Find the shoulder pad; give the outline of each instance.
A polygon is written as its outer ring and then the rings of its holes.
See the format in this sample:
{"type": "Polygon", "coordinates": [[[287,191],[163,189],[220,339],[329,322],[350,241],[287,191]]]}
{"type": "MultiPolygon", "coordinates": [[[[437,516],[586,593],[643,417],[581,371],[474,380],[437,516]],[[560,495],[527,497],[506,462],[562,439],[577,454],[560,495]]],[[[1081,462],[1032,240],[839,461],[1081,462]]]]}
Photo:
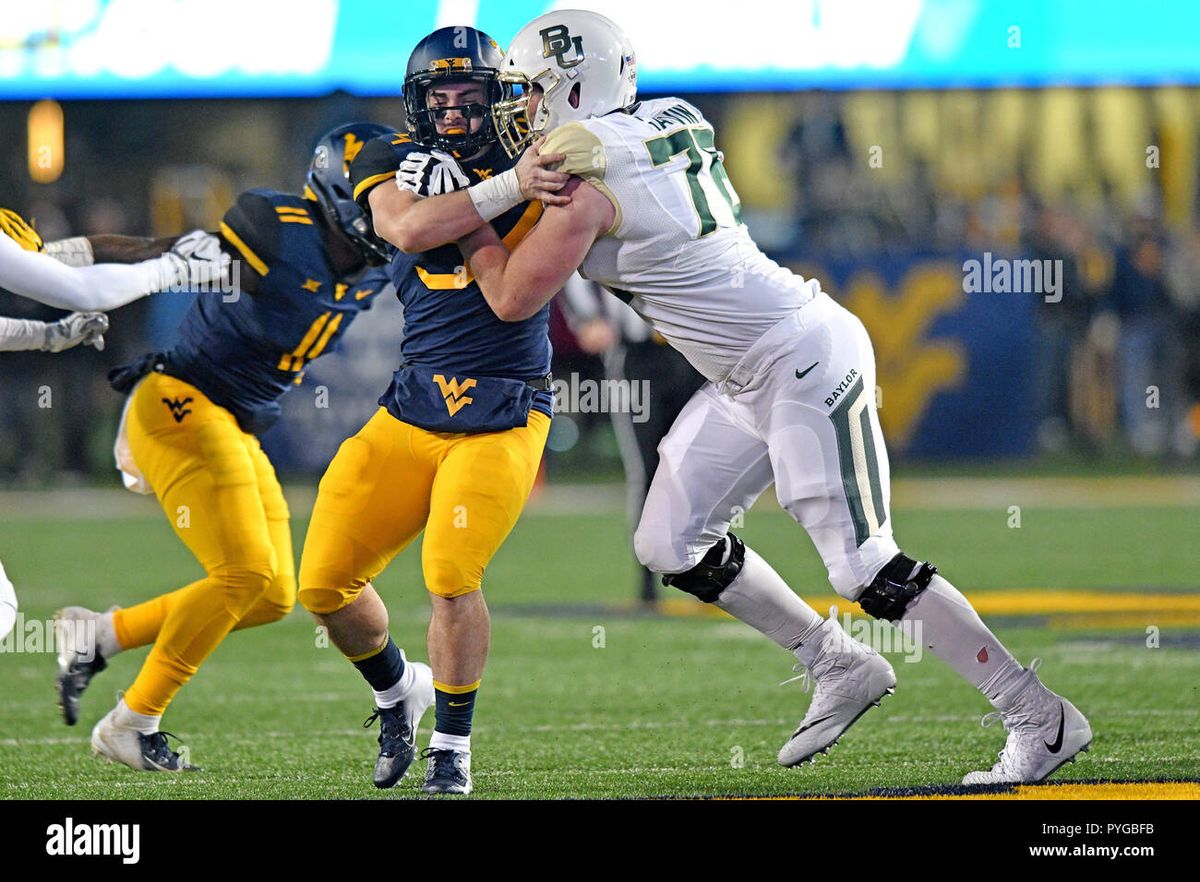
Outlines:
{"type": "Polygon", "coordinates": [[[366,143],[360,150],[350,166],[350,177],[354,198],[366,211],[367,206],[367,197],[372,189],[379,184],[394,178],[400,162],[407,153],[416,147],[407,134],[393,133],[387,136],[374,139],[366,143]]]}
{"type": "Polygon", "coordinates": [[[608,169],[608,157],[601,139],[582,122],[574,121],[563,125],[551,131],[540,148],[540,153],[563,153],[565,157],[556,170],[579,177],[591,184],[609,199],[616,211],[614,222],[607,234],[613,233],[622,225],[622,208],[605,180],[608,169]]]}
{"type": "Polygon", "coordinates": [[[280,252],[281,220],[285,214],[312,223],[311,218],[301,215],[303,200],[263,189],[253,189],[240,194],[234,205],[226,213],[220,227],[221,236],[245,262],[261,276],[267,276],[270,267],[278,258],[280,252]],[[295,201],[290,204],[278,197],[284,197],[295,201]]]}

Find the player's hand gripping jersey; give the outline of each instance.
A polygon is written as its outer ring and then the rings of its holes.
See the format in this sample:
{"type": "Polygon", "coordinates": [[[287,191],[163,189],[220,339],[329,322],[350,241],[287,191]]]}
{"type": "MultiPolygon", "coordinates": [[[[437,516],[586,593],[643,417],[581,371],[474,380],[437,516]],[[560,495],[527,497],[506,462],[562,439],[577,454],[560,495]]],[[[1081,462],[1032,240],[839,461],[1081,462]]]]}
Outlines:
{"type": "MultiPolygon", "coordinates": [[[[524,322],[505,323],[495,315],[467,270],[457,245],[451,244],[416,255],[393,250],[389,271],[405,312],[405,332],[402,350],[404,362],[379,402],[397,419],[433,431],[464,433],[497,431],[526,425],[530,407],[552,417],[552,397],[549,378],[551,351],[548,335],[548,305],[524,322]]],[[[449,154],[416,145],[406,135],[396,134],[367,143],[351,165],[351,178],[359,204],[369,212],[368,195],[375,186],[399,186],[424,198],[461,189],[511,168],[515,164],[497,144],[476,160],[460,162],[449,154]]],[[[491,222],[510,249],[515,247],[541,217],[541,203],[523,203],[491,222]]]]}
{"type": "Polygon", "coordinates": [[[715,148],[713,128],[696,108],[679,98],[636,102],[630,109],[560,126],[549,134],[540,152],[567,154],[559,170],[584,178],[608,197],[617,209],[613,227],[593,245],[580,268],[581,274],[622,296],[708,379],[719,382],[770,327],[818,294],[819,285],[778,266],[758,249],[742,223],[740,201],[724,170],[721,153],[715,148]]]}
{"type": "Polygon", "coordinates": [[[321,355],[333,351],[353,320],[388,283],[385,269],[367,269],[343,278],[330,263],[314,201],[265,188],[244,192],[225,216],[219,231],[230,252],[242,261],[242,289],[235,298],[205,297],[195,299],[180,328],[178,343],[169,353],[154,353],[127,368],[116,370],[111,378],[118,391],[126,391],[148,370],[158,370],[197,387],[215,404],[233,413],[244,432],[260,435],[279,418],[281,396],[299,381],[306,365],[321,355]]]}

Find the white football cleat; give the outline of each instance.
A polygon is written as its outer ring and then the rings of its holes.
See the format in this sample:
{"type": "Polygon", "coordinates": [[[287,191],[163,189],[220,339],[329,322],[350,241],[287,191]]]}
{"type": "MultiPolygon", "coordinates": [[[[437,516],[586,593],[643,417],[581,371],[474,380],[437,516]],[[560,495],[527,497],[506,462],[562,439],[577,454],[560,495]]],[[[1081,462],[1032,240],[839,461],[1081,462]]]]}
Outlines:
{"type": "Polygon", "coordinates": [[[826,753],[847,730],[871,707],[878,706],[883,697],[894,692],[896,678],[892,666],[877,652],[847,635],[832,617],[826,625],[831,629],[821,653],[804,676],[815,684],[812,701],[800,725],[778,754],[778,763],[787,767],[799,765],[819,753],[826,753]]]}
{"type": "Polygon", "coordinates": [[[965,785],[1000,784],[1031,784],[1041,782],[1067,762],[1073,762],[1077,755],[1089,749],[1093,737],[1089,722],[1072,703],[1048,689],[1035,675],[1040,660],[1035,659],[1028,670],[1027,684],[1018,695],[1014,706],[1008,713],[992,712],[983,717],[984,727],[1000,718],[1009,736],[996,764],[988,771],[976,771],[967,774],[961,782],[965,785]]]}
{"type": "Polygon", "coordinates": [[[139,771],[161,771],[170,772],[201,771],[198,767],[190,765],[186,757],[170,749],[167,742],[168,732],[143,733],[123,721],[133,713],[122,699],[117,706],[96,724],[91,735],[91,744],[93,755],[116,763],[120,763],[139,771]]]}

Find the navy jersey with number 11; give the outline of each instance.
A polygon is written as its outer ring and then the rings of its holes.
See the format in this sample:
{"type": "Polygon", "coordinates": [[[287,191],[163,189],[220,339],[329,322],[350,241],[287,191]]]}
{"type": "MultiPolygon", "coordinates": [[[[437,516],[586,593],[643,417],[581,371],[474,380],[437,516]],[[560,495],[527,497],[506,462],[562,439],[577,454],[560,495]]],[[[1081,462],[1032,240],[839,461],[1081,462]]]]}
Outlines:
{"type": "Polygon", "coordinates": [[[340,274],[333,264],[326,246],[324,221],[315,200],[261,188],[243,192],[221,223],[220,234],[235,257],[240,258],[243,284],[251,271],[255,277],[233,301],[218,295],[198,296],[181,324],[179,341],[167,357],[165,372],[197,387],[216,404],[234,413],[243,429],[257,435],[274,423],[281,413],[279,398],[299,381],[306,365],[321,355],[333,351],[349,326],[388,282],[385,268],[364,268],[351,275],[340,274]]]}

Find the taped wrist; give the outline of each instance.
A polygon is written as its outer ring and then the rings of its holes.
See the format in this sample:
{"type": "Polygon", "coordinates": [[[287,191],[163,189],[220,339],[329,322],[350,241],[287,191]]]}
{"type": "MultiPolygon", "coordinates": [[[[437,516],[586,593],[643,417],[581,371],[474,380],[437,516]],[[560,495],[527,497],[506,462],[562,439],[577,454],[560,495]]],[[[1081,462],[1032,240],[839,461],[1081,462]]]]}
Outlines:
{"type": "Polygon", "coordinates": [[[478,213],[488,223],[523,202],[516,170],[513,168],[491,178],[470,186],[467,191],[478,213]]]}
{"type": "Polygon", "coordinates": [[[44,349],[46,341],[46,326],[44,322],[0,317],[0,351],[23,351],[44,349]]]}
{"type": "Polygon", "coordinates": [[[92,245],[87,237],[75,237],[66,239],[45,243],[44,252],[65,265],[73,267],[84,267],[93,265],[95,261],[92,245]]]}

